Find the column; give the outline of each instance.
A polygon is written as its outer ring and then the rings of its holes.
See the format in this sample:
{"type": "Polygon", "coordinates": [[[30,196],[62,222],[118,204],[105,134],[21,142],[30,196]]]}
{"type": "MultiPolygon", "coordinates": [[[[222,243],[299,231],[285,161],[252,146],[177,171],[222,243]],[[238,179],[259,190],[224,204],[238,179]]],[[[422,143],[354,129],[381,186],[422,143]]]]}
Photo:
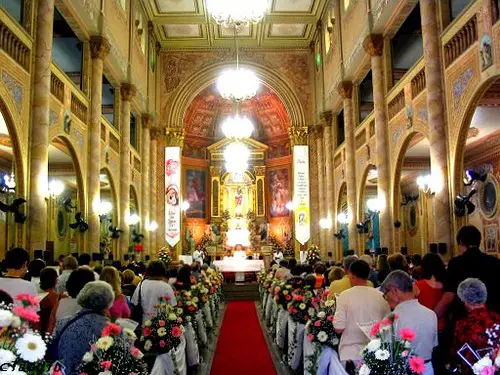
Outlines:
{"type": "Polygon", "coordinates": [[[331,251],[334,256],[334,250],[333,223],[336,219],[334,213],[334,176],[333,178],[334,171],[333,160],[334,148],[332,142],[332,114],[330,110],[326,112],[323,112],[321,116],[323,125],[323,133],[324,149],[323,149],[325,164],[325,196],[326,216],[332,220],[332,226],[326,232],[326,243],[327,253],[331,251]]]}
{"type": "Polygon", "coordinates": [[[348,209],[352,219],[349,225],[349,244],[350,248],[358,252],[358,234],[356,229],[357,215],[356,189],[355,152],[355,139],[354,132],[355,128],[353,104],[352,99],[352,82],[343,82],[339,85],[338,90],[343,99],[345,132],[345,143],[346,165],[345,176],[347,188],[347,197],[348,209]]]}
{"type": "Polygon", "coordinates": [[[154,255],[154,251],[150,246],[150,237],[149,226],[151,221],[150,216],[150,157],[151,153],[150,144],[150,130],[153,119],[150,114],[143,114],[141,119],[142,131],[141,154],[142,164],[141,173],[142,171],[141,179],[142,177],[141,183],[142,211],[141,218],[143,225],[144,243],[146,247],[146,255],[154,255]]]}
{"type": "Polygon", "coordinates": [[[88,199],[88,222],[89,226],[88,237],[88,245],[86,251],[91,253],[99,251],[100,233],[100,225],[98,213],[96,209],[100,201],[100,195],[101,139],[102,92],[103,62],[110,50],[110,45],[106,38],[101,36],[91,37],[90,48],[92,60],[91,87],[91,113],[88,136],[89,141],[88,158],[88,177],[87,181],[88,199]]]}
{"type": "MultiPolygon", "coordinates": [[[[320,220],[326,217],[326,213],[325,188],[324,167],[323,144],[323,128],[320,124],[320,126],[315,127],[314,137],[315,139],[316,145],[318,180],[318,191],[319,213],[319,218],[320,220]]],[[[319,245],[321,253],[322,258],[325,259],[327,253],[326,246],[326,238],[327,238],[325,229],[321,228],[319,222],[314,224],[319,226],[320,241],[319,245]]]]}
{"type": "Polygon", "coordinates": [[[393,232],[393,225],[390,194],[391,184],[388,133],[388,124],[386,114],[386,109],[384,83],[383,56],[383,49],[384,41],[382,35],[370,35],[365,38],[364,47],[371,57],[374,109],[376,145],[376,164],[378,176],[377,187],[377,193],[379,201],[383,203],[380,213],[379,219],[379,227],[381,247],[387,247],[392,250],[394,245],[393,232]]]}
{"type": "Polygon", "coordinates": [[[32,118],[30,138],[30,157],[29,164],[30,168],[29,203],[29,249],[31,253],[38,249],[45,250],[47,235],[47,210],[46,199],[48,187],[48,157],[49,135],[50,86],[53,34],[54,0],[47,0],[39,3],[37,9],[37,15],[33,83],[32,112],[32,118]]]}
{"type": "Polygon", "coordinates": [[[120,245],[118,251],[120,255],[128,253],[130,238],[129,228],[127,221],[130,210],[130,195],[131,175],[130,152],[130,122],[131,100],[136,95],[136,89],[134,85],[126,83],[120,87],[121,101],[121,123],[120,162],[120,227],[123,231],[120,237],[120,245]]]}
{"type": "Polygon", "coordinates": [[[424,52],[428,115],[431,169],[431,175],[435,183],[434,190],[436,195],[432,198],[433,204],[434,239],[430,242],[441,242],[450,245],[451,237],[451,224],[447,156],[445,112],[443,103],[444,99],[442,83],[442,71],[440,55],[440,44],[438,22],[438,9],[434,0],[421,0],[420,6],[424,52]]]}
{"type": "MultiPolygon", "coordinates": [[[[150,220],[159,223],[159,218],[157,212],[157,182],[158,160],[157,156],[158,150],[158,140],[159,130],[156,128],[151,128],[150,133],[151,142],[150,153],[150,165],[151,163],[150,174],[150,220]]],[[[150,248],[154,256],[159,248],[163,246],[162,242],[157,243],[158,229],[156,233],[151,233],[150,240],[150,248]]]]}

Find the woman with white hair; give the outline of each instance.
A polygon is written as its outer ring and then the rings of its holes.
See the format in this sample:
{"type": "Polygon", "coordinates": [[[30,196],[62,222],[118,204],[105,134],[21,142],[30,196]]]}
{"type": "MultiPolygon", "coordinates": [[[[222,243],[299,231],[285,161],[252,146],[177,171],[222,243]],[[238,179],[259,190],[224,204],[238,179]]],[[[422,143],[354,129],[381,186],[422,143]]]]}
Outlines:
{"type": "Polygon", "coordinates": [[[77,373],[77,367],[85,353],[90,350],[90,345],[101,333],[108,321],[105,313],[113,304],[115,297],[112,287],[107,283],[103,281],[94,281],[86,284],[77,296],[77,303],[82,306],[82,310],[72,318],[68,318],[60,330],[56,332],[54,343],[57,347],[58,357],[65,364],[67,374],[73,374],[77,373]]]}
{"type": "Polygon", "coordinates": [[[458,296],[465,306],[467,310],[467,316],[457,321],[455,326],[452,349],[452,355],[455,356],[457,351],[466,343],[470,345],[474,350],[487,348],[487,337],[484,331],[500,321],[500,315],[492,310],[488,310],[485,304],[488,296],[486,285],[480,280],[476,278],[467,278],[459,284],[457,291],[458,296]]]}

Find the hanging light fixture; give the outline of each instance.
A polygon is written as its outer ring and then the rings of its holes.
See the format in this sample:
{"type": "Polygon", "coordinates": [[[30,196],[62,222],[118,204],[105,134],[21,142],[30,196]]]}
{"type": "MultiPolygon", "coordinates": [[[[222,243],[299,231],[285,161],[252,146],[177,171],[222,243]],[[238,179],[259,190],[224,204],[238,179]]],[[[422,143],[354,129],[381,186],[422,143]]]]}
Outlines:
{"type": "Polygon", "coordinates": [[[253,23],[257,23],[261,21],[269,7],[269,0],[207,0],[207,8],[217,24],[225,27],[236,26],[240,27],[253,23]]]}
{"type": "Polygon", "coordinates": [[[250,99],[255,96],[260,85],[257,76],[253,71],[243,68],[239,68],[238,63],[236,69],[227,69],[221,73],[216,82],[216,87],[220,94],[224,99],[239,102],[250,99]]]}
{"type": "Polygon", "coordinates": [[[238,139],[245,138],[249,138],[253,131],[254,127],[251,121],[245,116],[241,116],[237,113],[236,115],[226,118],[222,124],[222,131],[225,136],[229,138],[234,138],[238,139]]]}
{"type": "Polygon", "coordinates": [[[240,142],[232,142],[225,148],[224,153],[225,167],[228,172],[239,174],[243,174],[247,170],[248,166],[248,161],[250,157],[250,152],[248,148],[244,144],[240,142]]]}

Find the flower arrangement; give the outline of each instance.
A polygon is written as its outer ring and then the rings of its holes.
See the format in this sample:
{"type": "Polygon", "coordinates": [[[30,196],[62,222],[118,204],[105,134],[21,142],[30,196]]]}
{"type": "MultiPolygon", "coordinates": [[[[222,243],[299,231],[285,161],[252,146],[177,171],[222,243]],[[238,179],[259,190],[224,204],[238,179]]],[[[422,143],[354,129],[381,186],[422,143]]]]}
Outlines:
{"type": "Polygon", "coordinates": [[[176,297],[177,303],[178,308],[182,309],[182,315],[184,319],[188,322],[195,322],[195,315],[198,310],[198,306],[199,298],[195,295],[197,294],[192,292],[193,288],[192,286],[190,290],[175,290],[174,293],[176,297]]]}
{"type": "Polygon", "coordinates": [[[301,290],[300,289],[293,292],[292,298],[287,307],[291,317],[294,322],[299,323],[306,324],[315,311],[312,303],[312,299],[314,295],[308,288],[305,288],[301,290]]]}
{"type": "Polygon", "coordinates": [[[333,325],[335,310],[335,301],[331,300],[322,301],[320,305],[311,316],[309,321],[306,324],[306,337],[308,341],[321,345],[327,345],[333,347],[338,344],[339,341],[333,325]]]}
{"type": "Polygon", "coordinates": [[[376,323],[372,326],[370,334],[373,338],[362,351],[362,365],[359,370],[359,375],[383,375],[387,374],[396,375],[419,374],[424,373],[426,366],[423,359],[417,356],[412,352],[411,345],[416,336],[413,330],[406,328],[401,329],[396,336],[394,321],[398,318],[396,314],[391,314],[388,318],[376,323]]]}
{"type": "Polygon", "coordinates": [[[171,261],[170,252],[168,248],[166,247],[164,247],[159,250],[157,255],[159,260],[161,261],[167,266],[169,265],[171,261]]]}
{"type": "Polygon", "coordinates": [[[174,307],[168,304],[166,298],[160,298],[159,304],[155,306],[155,315],[150,319],[145,322],[144,327],[140,341],[144,352],[149,353],[154,353],[159,354],[166,353],[173,349],[177,348],[181,341],[181,337],[184,331],[182,324],[183,321],[181,315],[183,309],[174,307]]]}
{"type": "Polygon", "coordinates": [[[209,300],[209,291],[205,285],[204,283],[197,283],[191,287],[191,292],[193,296],[197,298],[197,304],[199,309],[202,309],[204,306],[209,300]]]}
{"type": "Polygon", "coordinates": [[[46,373],[49,369],[51,365],[44,360],[47,349],[47,345],[50,337],[44,338],[39,332],[32,328],[33,324],[39,323],[39,316],[36,311],[39,306],[39,299],[28,294],[20,294],[15,297],[16,304],[7,306],[3,304],[0,305],[0,362],[3,370],[14,375],[24,375],[34,373],[46,373]]]}
{"type": "MultiPolygon", "coordinates": [[[[486,330],[486,334],[488,338],[488,344],[492,349],[492,351],[479,360],[472,366],[472,370],[475,375],[500,375],[500,324],[497,323],[490,328],[486,330]]],[[[479,358],[478,354],[476,358],[479,358]]]]}
{"type": "Polygon", "coordinates": [[[142,359],[144,354],[138,349],[129,343],[135,338],[135,334],[129,330],[123,330],[119,325],[112,323],[108,323],[104,328],[100,337],[95,343],[91,345],[91,350],[85,354],[79,366],[78,371],[78,375],[146,375],[149,373],[145,362],[142,359]]]}
{"type": "Polygon", "coordinates": [[[283,309],[287,309],[289,303],[291,302],[293,289],[292,285],[288,284],[284,281],[280,281],[282,282],[277,283],[274,289],[274,297],[279,307],[283,309]]]}
{"type": "Polygon", "coordinates": [[[318,246],[316,245],[311,245],[307,251],[306,254],[306,262],[311,265],[313,265],[321,260],[320,251],[318,246]]]}

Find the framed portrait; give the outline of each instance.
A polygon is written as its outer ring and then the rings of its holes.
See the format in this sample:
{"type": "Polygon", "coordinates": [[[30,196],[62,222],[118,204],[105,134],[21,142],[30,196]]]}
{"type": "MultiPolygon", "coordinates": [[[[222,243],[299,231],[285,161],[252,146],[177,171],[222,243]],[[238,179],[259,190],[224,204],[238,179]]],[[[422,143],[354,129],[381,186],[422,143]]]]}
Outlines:
{"type": "Polygon", "coordinates": [[[282,168],[269,171],[268,177],[270,202],[270,213],[271,217],[282,217],[289,216],[289,211],[286,207],[287,202],[291,201],[290,185],[289,172],[289,168],[282,168]]]}
{"type": "Polygon", "coordinates": [[[484,241],[485,251],[488,252],[493,253],[497,252],[498,244],[498,227],[495,223],[494,225],[486,225],[484,228],[485,233],[484,234],[484,241]]]}
{"type": "Polygon", "coordinates": [[[206,172],[202,170],[187,169],[185,179],[185,190],[187,199],[189,203],[189,209],[185,212],[188,218],[206,218],[206,172]]]}

